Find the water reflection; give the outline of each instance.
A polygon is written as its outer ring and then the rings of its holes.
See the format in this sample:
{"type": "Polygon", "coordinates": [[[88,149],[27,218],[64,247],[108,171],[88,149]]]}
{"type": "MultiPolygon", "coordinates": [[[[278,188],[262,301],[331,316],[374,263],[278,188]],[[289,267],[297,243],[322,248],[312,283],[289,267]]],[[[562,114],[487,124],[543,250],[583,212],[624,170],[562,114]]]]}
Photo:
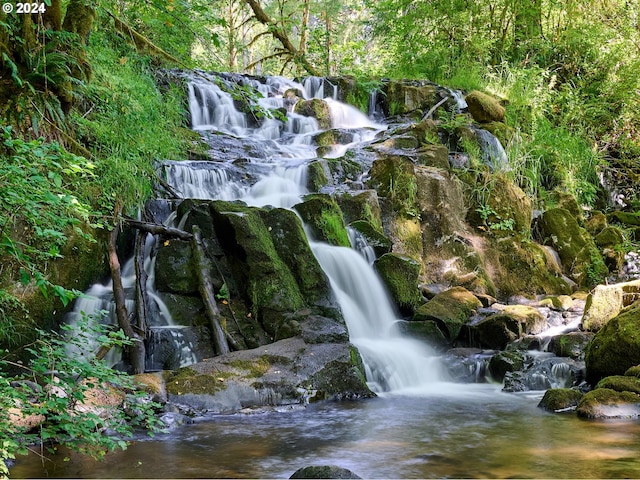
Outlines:
{"type": "Polygon", "coordinates": [[[350,469],[364,478],[600,478],[640,477],[640,426],[635,422],[587,422],[570,415],[548,414],[535,407],[540,397],[504,394],[487,385],[464,385],[467,395],[451,397],[415,397],[394,395],[358,402],[326,403],[284,413],[278,412],[214,416],[153,439],[140,438],[126,451],[108,455],[104,462],[94,462],[72,454],[70,462],[63,462],[64,452],[53,463],[43,467],[36,457],[21,458],[11,472],[13,478],[51,477],[80,478],[287,478],[299,467],[315,464],[334,464],[350,469]]]}

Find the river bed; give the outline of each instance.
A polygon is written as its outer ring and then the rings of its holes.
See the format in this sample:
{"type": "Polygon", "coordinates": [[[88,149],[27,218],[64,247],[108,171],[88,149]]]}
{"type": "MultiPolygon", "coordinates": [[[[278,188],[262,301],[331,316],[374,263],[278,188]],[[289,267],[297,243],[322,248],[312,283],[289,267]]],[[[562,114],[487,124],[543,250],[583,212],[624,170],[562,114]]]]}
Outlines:
{"type": "Polygon", "coordinates": [[[497,385],[450,385],[446,388],[427,392],[395,394],[368,400],[320,403],[303,408],[284,408],[279,411],[261,411],[198,418],[194,424],[183,426],[154,438],[140,437],[125,451],[110,454],[99,463],[77,455],[64,463],[65,451],[44,466],[36,456],[21,457],[11,471],[11,478],[288,478],[299,468],[310,465],[334,464],[348,469],[365,478],[640,478],[640,425],[637,421],[625,420],[602,422],[579,420],[574,413],[552,414],[536,408],[543,392],[529,392],[525,395],[501,393],[497,385]]]}

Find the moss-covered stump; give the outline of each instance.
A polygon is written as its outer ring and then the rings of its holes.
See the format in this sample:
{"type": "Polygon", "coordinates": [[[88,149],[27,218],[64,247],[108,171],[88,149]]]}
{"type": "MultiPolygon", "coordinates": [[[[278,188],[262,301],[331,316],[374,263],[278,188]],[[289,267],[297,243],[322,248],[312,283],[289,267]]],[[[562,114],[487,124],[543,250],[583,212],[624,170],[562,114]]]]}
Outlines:
{"type": "Polygon", "coordinates": [[[578,390],[565,388],[548,389],[537,406],[549,412],[566,412],[575,410],[584,394],[578,390]]]}
{"type": "Polygon", "coordinates": [[[361,359],[356,349],[347,342],[308,344],[300,336],[280,341],[251,350],[243,350],[207,359],[199,363],[165,374],[168,396],[170,401],[201,411],[218,412],[232,412],[251,407],[302,404],[317,400],[359,398],[375,396],[366,385],[361,359]]]}
{"type": "Polygon", "coordinates": [[[335,465],[324,465],[320,466],[310,466],[301,468],[295,471],[289,479],[358,479],[362,478],[349,470],[335,465]]]}
{"type": "Polygon", "coordinates": [[[418,279],[420,272],[420,263],[408,257],[392,253],[387,253],[376,260],[375,265],[376,270],[387,287],[393,300],[403,314],[409,314],[413,313],[414,309],[423,302],[422,296],[418,288],[418,279]]]}
{"type": "Polygon", "coordinates": [[[300,215],[305,224],[310,228],[315,239],[326,242],[332,245],[349,247],[350,243],[344,219],[341,211],[338,205],[330,196],[322,194],[310,194],[305,197],[303,202],[298,204],[293,207],[300,215]]]}
{"type": "Polygon", "coordinates": [[[391,252],[393,245],[390,239],[388,238],[373,226],[370,222],[360,220],[351,223],[349,226],[361,234],[366,239],[368,244],[372,247],[377,257],[380,257],[385,254],[391,252]]]}
{"type": "Polygon", "coordinates": [[[323,100],[314,98],[309,100],[301,100],[297,102],[294,108],[294,112],[301,115],[315,118],[318,122],[319,129],[327,129],[331,128],[331,119],[329,105],[323,100]]]}
{"type": "Polygon", "coordinates": [[[560,208],[553,208],[545,212],[541,217],[538,223],[543,239],[558,252],[565,270],[580,286],[594,286],[608,274],[608,270],[599,251],[592,238],[585,229],[581,228],[575,218],[568,210],[560,208]]]}
{"type": "Polygon", "coordinates": [[[640,378],[634,376],[620,375],[606,377],[599,381],[595,387],[597,389],[601,388],[610,389],[619,392],[631,392],[640,395],[640,378]]]}
{"type": "Polygon", "coordinates": [[[379,196],[383,197],[389,201],[393,211],[400,215],[411,217],[415,216],[418,212],[416,202],[418,188],[416,180],[414,164],[407,158],[403,156],[389,155],[385,155],[374,161],[370,170],[370,178],[368,182],[369,186],[377,191],[379,196]]]}
{"type": "Polygon", "coordinates": [[[609,285],[598,285],[588,295],[582,319],[582,324],[583,328],[589,331],[595,332],[599,330],[611,319],[615,317],[621,312],[623,308],[630,305],[637,299],[640,292],[640,280],[632,281],[609,285]]]}
{"type": "Polygon", "coordinates": [[[596,334],[587,347],[585,354],[585,362],[587,373],[587,381],[593,385],[606,376],[623,375],[630,367],[640,364],[640,304],[624,311],[610,321],[600,330],[596,334]]]}
{"type": "Polygon", "coordinates": [[[457,339],[464,324],[465,325],[476,310],[482,307],[481,302],[470,292],[462,287],[455,287],[436,295],[433,299],[417,308],[413,320],[418,322],[423,321],[430,321],[435,322],[446,338],[451,342],[457,339]]]}
{"type": "Polygon", "coordinates": [[[368,222],[381,232],[382,230],[381,210],[377,192],[374,190],[366,190],[362,191],[352,191],[341,194],[335,196],[335,199],[343,213],[346,223],[350,223],[358,221],[363,221],[368,222]]]}
{"type": "Polygon", "coordinates": [[[546,320],[542,314],[535,308],[522,305],[509,305],[501,312],[490,316],[471,326],[465,327],[465,334],[469,343],[473,346],[477,346],[481,348],[487,348],[503,350],[507,344],[512,342],[526,335],[540,333],[546,326],[546,320]]]}
{"type": "Polygon", "coordinates": [[[414,113],[421,117],[423,113],[436,103],[437,86],[425,82],[402,80],[398,81],[392,80],[383,86],[382,90],[384,94],[383,109],[385,115],[402,115],[414,113]]]}
{"type": "Polygon", "coordinates": [[[488,369],[491,376],[495,381],[502,382],[507,372],[512,372],[522,370],[524,366],[524,360],[522,355],[520,352],[514,351],[509,352],[505,351],[506,352],[500,352],[490,358],[488,369]]]}
{"type": "Polygon", "coordinates": [[[479,91],[475,90],[467,94],[465,98],[471,115],[473,116],[474,120],[480,123],[493,122],[502,122],[505,116],[506,111],[504,107],[500,104],[498,100],[491,96],[479,91]]]}
{"type": "Polygon", "coordinates": [[[569,333],[560,335],[552,337],[552,338],[549,344],[548,350],[553,352],[557,357],[569,357],[575,359],[583,359],[586,347],[593,337],[593,334],[588,332],[571,332],[569,333]]]}
{"type": "Polygon", "coordinates": [[[598,388],[587,393],[580,399],[576,412],[579,417],[590,419],[619,418],[637,418],[640,414],[640,396],[630,392],[618,392],[614,390],[606,388],[598,388]]]}

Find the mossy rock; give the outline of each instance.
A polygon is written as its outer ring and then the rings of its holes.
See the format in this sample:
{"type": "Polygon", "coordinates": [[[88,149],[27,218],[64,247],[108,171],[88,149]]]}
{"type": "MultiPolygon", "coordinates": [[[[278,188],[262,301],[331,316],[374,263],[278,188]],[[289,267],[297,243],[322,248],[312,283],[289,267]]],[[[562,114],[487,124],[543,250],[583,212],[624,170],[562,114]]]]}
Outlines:
{"type": "Polygon", "coordinates": [[[331,128],[331,119],[329,105],[323,100],[314,98],[309,100],[301,100],[297,102],[294,108],[294,112],[301,115],[315,118],[318,122],[319,128],[323,129],[327,129],[331,128]]]}
{"type": "Polygon", "coordinates": [[[458,178],[447,170],[431,167],[417,166],[414,170],[414,176],[417,188],[416,201],[422,224],[424,242],[429,243],[435,243],[442,242],[442,237],[455,235],[468,229],[465,224],[465,218],[467,211],[462,185],[458,178]]]}
{"type": "Polygon", "coordinates": [[[221,373],[217,381],[209,375],[199,374],[187,366],[171,372],[165,372],[165,381],[167,393],[175,395],[193,394],[204,395],[212,395],[225,388],[223,384],[224,380],[229,375],[221,373]]]}
{"type": "Polygon", "coordinates": [[[354,136],[353,131],[342,129],[330,129],[323,132],[314,135],[313,140],[315,144],[321,147],[329,147],[334,145],[341,144],[345,145],[349,143],[353,142],[354,136]]]}
{"type": "Polygon", "coordinates": [[[418,279],[421,267],[420,263],[408,257],[392,253],[387,253],[376,260],[375,265],[376,270],[387,287],[394,302],[403,313],[412,313],[416,307],[422,303],[423,299],[418,287],[418,279]]]}
{"type": "Polygon", "coordinates": [[[580,222],[582,222],[583,218],[583,211],[577,200],[574,195],[559,189],[554,189],[550,194],[550,199],[555,203],[557,208],[562,208],[568,210],[574,218],[580,222]]]}
{"type": "Polygon", "coordinates": [[[423,145],[416,153],[416,163],[419,165],[435,167],[447,170],[450,169],[449,156],[449,149],[444,145],[423,145]]]}
{"type": "Polygon", "coordinates": [[[537,406],[549,412],[566,412],[575,410],[584,394],[578,390],[566,388],[557,388],[555,389],[548,389],[537,406]]]}
{"type": "Polygon", "coordinates": [[[640,226],[640,212],[632,212],[616,211],[607,215],[608,220],[611,222],[616,222],[628,226],[640,226]]]}
{"type": "Polygon", "coordinates": [[[560,311],[567,311],[572,308],[573,304],[573,299],[568,295],[550,295],[544,297],[541,302],[548,300],[550,304],[549,307],[555,310],[560,311]]]}
{"type": "Polygon", "coordinates": [[[368,185],[376,190],[381,197],[385,197],[391,204],[394,211],[401,215],[411,217],[417,215],[418,211],[416,203],[418,188],[416,180],[414,164],[409,160],[402,156],[390,155],[385,155],[373,162],[369,173],[370,177],[368,185]]]}
{"type": "MultiPolygon", "coordinates": [[[[160,243],[157,250],[155,268],[155,285],[157,290],[162,292],[186,295],[197,295],[199,286],[196,273],[193,262],[190,242],[174,239],[160,243]]],[[[223,282],[219,282],[218,289],[223,282]]]]}
{"type": "Polygon", "coordinates": [[[522,370],[524,366],[524,361],[522,353],[515,351],[504,352],[500,352],[490,358],[488,367],[490,375],[495,381],[502,382],[507,372],[512,372],[522,370]]]}
{"type": "Polygon", "coordinates": [[[338,205],[330,196],[322,194],[312,194],[306,196],[303,202],[298,204],[293,207],[300,215],[305,223],[311,230],[314,237],[318,240],[324,241],[332,245],[350,247],[350,243],[344,219],[341,211],[338,205]]]}
{"type": "Polygon", "coordinates": [[[603,388],[614,390],[618,392],[631,392],[636,394],[640,394],[640,378],[624,375],[618,375],[606,377],[599,381],[595,387],[596,389],[603,388]]]}
{"type": "Polygon", "coordinates": [[[278,256],[287,266],[293,275],[300,290],[307,302],[311,304],[320,303],[328,304],[332,295],[328,279],[321,268],[312,252],[300,220],[293,211],[283,209],[259,210],[261,217],[267,227],[278,256]]]}
{"type": "Polygon", "coordinates": [[[604,325],[602,329],[598,331],[587,347],[585,355],[585,361],[587,373],[587,381],[592,384],[596,384],[601,379],[605,377],[624,374],[630,367],[640,364],[640,306],[635,306],[624,311],[604,325]]]}
{"type": "Polygon", "coordinates": [[[606,217],[602,212],[598,211],[594,211],[586,222],[585,227],[589,233],[593,236],[595,236],[608,226],[608,223],[606,217]]]}
{"type": "Polygon", "coordinates": [[[515,134],[515,130],[511,127],[502,122],[494,121],[490,122],[485,122],[480,125],[482,129],[489,131],[492,134],[499,140],[502,145],[507,145],[511,140],[515,134]]]}
{"type": "Polygon", "coordinates": [[[557,357],[569,357],[575,359],[583,359],[586,347],[593,336],[593,334],[586,332],[571,332],[569,333],[560,335],[552,337],[552,338],[549,344],[548,350],[553,352],[557,357]]]}
{"type": "Polygon", "coordinates": [[[423,341],[431,345],[441,347],[448,347],[451,343],[450,341],[439,327],[435,320],[430,320],[418,321],[413,320],[409,321],[400,321],[397,323],[399,329],[403,334],[415,339],[423,341]]]}
{"type": "Polygon", "coordinates": [[[542,314],[535,308],[523,305],[509,305],[501,312],[490,316],[471,326],[466,327],[464,333],[471,345],[486,348],[503,350],[507,344],[512,342],[526,335],[535,334],[541,332],[546,326],[546,320],[542,314]]]}
{"type": "Polygon", "coordinates": [[[369,223],[381,232],[382,230],[381,210],[378,197],[376,190],[366,190],[362,191],[352,191],[336,195],[335,200],[338,204],[344,216],[346,222],[350,223],[358,221],[364,221],[369,223]]]}
{"type": "Polygon", "coordinates": [[[162,293],[161,296],[171,315],[173,322],[177,325],[191,326],[208,325],[209,321],[206,316],[204,304],[200,296],[191,296],[168,293],[162,293]]]}
{"type": "Polygon", "coordinates": [[[585,330],[595,332],[599,330],[610,320],[620,314],[624,307],[630,306],[637,297],[640,292],[640,280],[607,285],[598,285],[588,294],[582,319],[582,325],[585,330]]]}
{"type": "Polygon", "coordinates": [[[233,274],[234,280],[244,299],[251,309],[254,320],[260,322],[261,326],[275,339],[296,335],[298,332],[290,330],[286,321],[286,314],[300,310],[306,303],[295,277],[280,257],[269,230],[262,219],[261,209],[247,206],[237,202],[212,201],[210,204],[217,235],[233,274]]]}
{"type": "Polygon", "coordinates": [[[621,229],[613,226],[609,226],[604,228],[601,232],[597,234],[594,238],[596,245],[602,248],[607,247],[611,247],[622,244],[624,241],[624,235],[621,229]]]}
{"type": "Polygon", "coordinates": [[[310,466],[301,468],[295,471],[290,478],[293,479],[358,479],[362,478],[349,470],[335,465],[321,465],[317,466],[310,466]]]}
{"type": "Polygon", "coordinates": [[[449,341],[453,342],[459,335],[463,325],[465,325],[476,310],[482,307],[481,302],[470,292],[462,287],[455,287],[436,295],[433,299],[417,308],[412,321],[435,321],[442,332],[449,341]]]}
{"type": "Polygon", "coordinates": [[[498,100],[491,96],[479,91],[475,90],[467,94],[465,98],[468,105],[469,110],[475,121],[480,123],[495,122],[502,122],[505,116],[506,111],[504,107],[500,104],[498,100]]]}
{"type": "Polygon", "coordinates": [[[309,163],[307,177],[307,187],[310,191],[315,192],[319,191],[324,186],[332,184],[332,176],[327,162],[324,158],[323,159],[315,160],[309,163]]]}
{"type": "Polygon", "coordinates": [[[363,235],[367,242],[373,249],[377,257],[380,257],[387,253],[391,252],[393,245],[390,239],[388,238],[373,226],[370,222],[359,220],[349,224],[349,226],[363,235]]]}
{"type": "Polygon", "coordinates": [[[383,103],[383,108],[385,115],[402,115],[412,113],[417,111],[421,115],[423,110],[427,110],[436,103],[436,97],[437,89],[435,85],[429,84],[424,84],[424,82],[400,81],[390,81],[382,88],[385,95],[383,103]]]}
{"type": "Polygon", "coordinates": [[[605,388],[599,388],[586,393],[579,402],[576,412],[579,417],[591,419],[612,418],[635,418],[640,416],[640,397],[634,393],[628,392],[618,392],[614,390],[605,388]]]}

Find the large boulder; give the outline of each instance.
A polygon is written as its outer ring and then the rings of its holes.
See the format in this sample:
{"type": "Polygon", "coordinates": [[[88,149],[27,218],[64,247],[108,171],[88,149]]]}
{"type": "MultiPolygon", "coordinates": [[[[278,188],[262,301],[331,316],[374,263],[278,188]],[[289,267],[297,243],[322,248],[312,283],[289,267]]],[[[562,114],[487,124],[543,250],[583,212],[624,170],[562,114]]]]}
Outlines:
{"type": "Polygon", "coordinates": [[[368,185],[376,190],[379,196],[384,197],[390,204],[394,212],[402,216],[409,217],[414,217],[418,215],[418,211],[416,202],[418,190],[415,172],[415,166],[411,159],[404,156],[396,155],[383,155],[373,162],[369,173],[370,177],[368,185]]]}
{"type": "Polygon", "coordinates": [[[314,98],[309,100],[301,100],[296,103],[294,108],[294,112],[304,116],[312,117],[316,119],[320,128],[323,129],[327,129],[331,128],[331,119],[329,105],[323,100],[314,98]]]}
{"type": "Polygon", "coordinates": [[[635,304],[607,322],[596,334],[587,347],[585,355],[585,362],[587,374],[587,381],[593,385],[606,376],[623,375],[630,367],[640,364],[640,304],[635,304]]]}
{"type": "Polygon", "coordinates": [[[568,210],[561,208],[554,208],[544,212],[538,223],[543,239],[557,251],[561,259],[565,273],[569,274],[580,286],[591,286],[596,284],[606,276],[608,270],[598,249],[593,239],[586,230],[580,227],[576,219],[568,210]]]}
{"type": "Polygon", "coordinates": [[[549,412],[561,412],[574,411],[577,407],[583,395],[582,391],[566,388],[557,388],[553,389],[548,389],[537,406],[549,412]]]}
{"type": "Polygon", "coordinates": [[[635,301],[640,299],[640,280],[609,285],[597,285],[588,295],[582,319],[582,325],[585,330],[595,332],[601,329],[610,320],[618,315],[624,307],[631,305],[635,301]]]}
{"type": "MultiPolygon", "coordinates": [[[[343,338],[336,343],[307,343],[301,336],[283,340],[255,349],[232,352],[226,355],[210,358],[202,362],[165,374],[166,385],[169,401],[201,411],[218,412],[233,412],[249,407],[305,404],[317,400],[359,398],[375,396],[367,387],[359,352],[343,338]]],[[[331,320],[327,319],[321,328],[327,331],[345,325],[335,320],[333,328],[328,324],[331,320]]]]}
{"type": "Polygon", "coordinates": [[[303,202],[295,205],[293,208],[299,213],[306,225],[310,228],[315,239],[327,242],[332,245],[350,247],[350,243],[344,219],[341,211],[338,205],[330,196],[322,194],[310,194],[305,197],[303,202]]]}
{"type": "Polygon", "coordinates": [[[351,223],[357,221],[365,221],[370,223],[382,232],[381,210],[376,190],[365,190],[363,191],[351,191],[341,194],[335,196],[335,199],[343,213],[346,223],[351,223]]]}
{"type": "Polygon", "coordinates": [[[527,335],[540,333],[546,326],[546,319],[536,308],[523,305],[508,305],[501,312],[491,315],[472,325],[465,327],[465,335],[469,343],[480,348],[487,348],[503,350],[507,344],[527,335]]]}
{"type": "Polygon", "coordinates": [[[584,418],[593,419],[620,418],[636,418],[640,417],[640,396],[634,393],[628,392],[620,392],[606,388],[599,388],[586,393],[580,400],[577,409],[577,415],[584,418]]]}
{"type": "Polygon", "coordinates": [[[438,327],[449,341],[453,342],[459,335],[463,325],[467,323],[476,310],[482,307],[481,303],[473,294],[462,287],[455,287],[436,295],[432,300],[417,308],[413,320],[418,322],[427,321],[435,322],[438,327]]]}

